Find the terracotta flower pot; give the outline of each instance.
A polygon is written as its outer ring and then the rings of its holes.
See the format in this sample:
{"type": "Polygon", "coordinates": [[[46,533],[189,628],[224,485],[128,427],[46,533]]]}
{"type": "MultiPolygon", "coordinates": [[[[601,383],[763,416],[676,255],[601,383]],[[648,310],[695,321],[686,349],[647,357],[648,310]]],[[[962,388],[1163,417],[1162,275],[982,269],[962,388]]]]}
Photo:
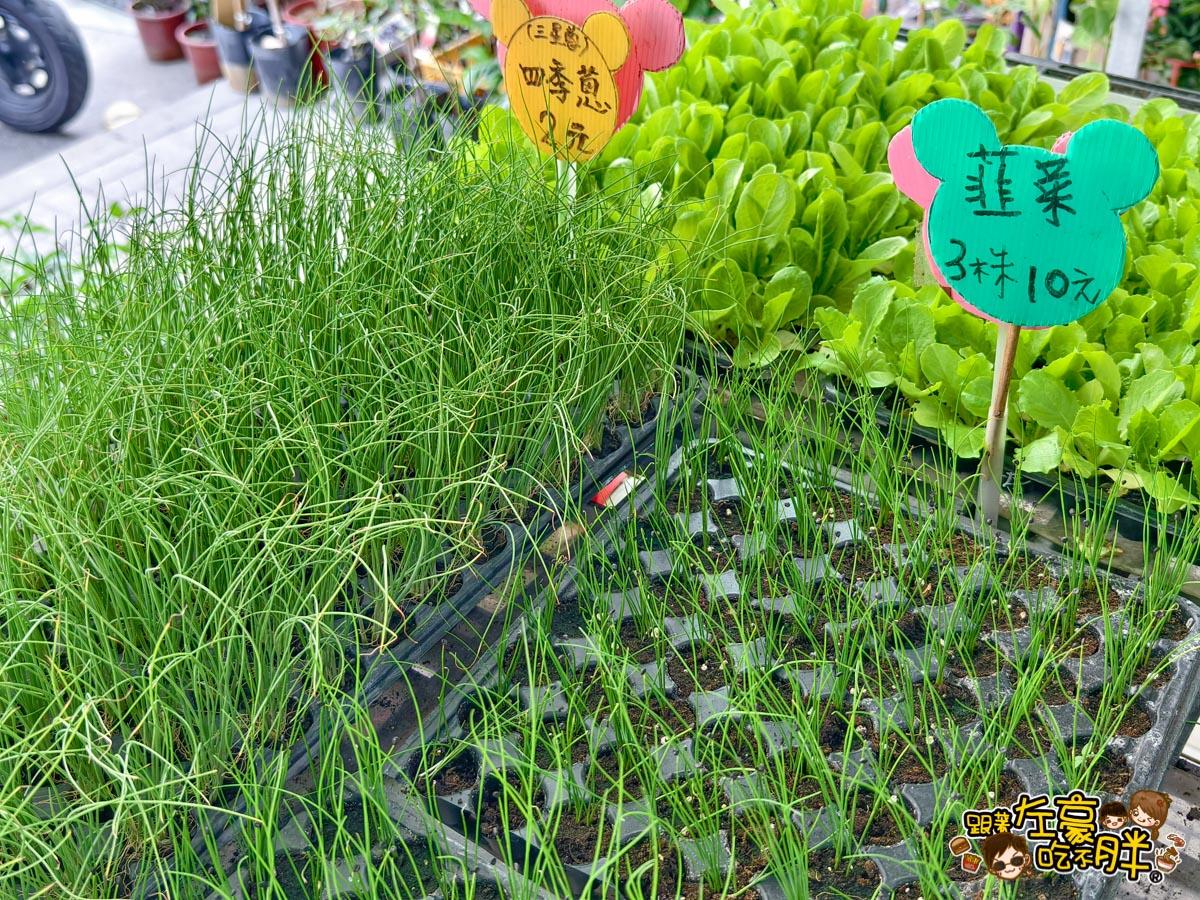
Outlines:
{"type": "Polygon", "coordinates": [[[204,84],[221,78],[220,64],[215,37],[207,20],[180,25],[177,29],[175,36],[192,66],[198,84],[204,84]]]}
{"type": "Polygon", "coordinates": [[[183,50],[175,35],[176,30],[185,21],[187,5],[181,2],[169,4],[149,2],[149,0],[138,0],[131,5],[130,10],[135,19],[143,45],[149,59],[154,62],[169,61],[183,58],[183,50]]]}
{"type": "Polygon", "coordinates": [[[322,59],[337,46],[337,40],[325,40],[313,23],[328,10],[329,6],[322,6],[319,0],[297,0],[285,7],[283,15],[285,23],[302,26],[308,30],[313,53],[311,63],[314,83],[324,86],[328,84],[328,77],[322,59]]]}

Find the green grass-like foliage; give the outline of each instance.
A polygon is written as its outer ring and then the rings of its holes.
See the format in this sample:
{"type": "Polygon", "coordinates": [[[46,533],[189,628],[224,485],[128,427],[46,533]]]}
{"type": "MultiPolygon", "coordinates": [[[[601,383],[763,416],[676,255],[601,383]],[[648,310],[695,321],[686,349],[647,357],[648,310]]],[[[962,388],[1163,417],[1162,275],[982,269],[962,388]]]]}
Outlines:
{"type": "Polygon", "coordinates": [[[204,148],[181,206],[134,218],[118,252],[114,233],[95,234],[69,273],[33,272],[18,304],[8,309],[0,380],[0,881],[33,892],[57,887],[60,896],[113,896],[126,874],[187,837],[187,814],[208,802],[227,771],[244,768],[260,746],[292,737],[289,709],[340,684],[346,642],[393,640],[399,600],[435,599],[449,579],[435,576],[479,558],[481,522],[536,512],[536,485],[561,482],[606,417],[663,385],[682,338],[684,304],[679,286],[654,265],[663,238],[653,217],[610,212],[628,204],[589,194],[570,204],[522,161],[482,168],[462,147],[435,153],[419,140],[399,149],[388,140],[313,119],[234,148],[204,148]]]}

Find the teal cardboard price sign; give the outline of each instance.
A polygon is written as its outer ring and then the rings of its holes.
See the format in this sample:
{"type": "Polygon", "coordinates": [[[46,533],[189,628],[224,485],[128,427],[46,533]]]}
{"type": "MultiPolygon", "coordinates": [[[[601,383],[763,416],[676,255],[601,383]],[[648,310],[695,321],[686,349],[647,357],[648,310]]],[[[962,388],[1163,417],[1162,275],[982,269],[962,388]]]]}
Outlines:
{"type": "Polygon", "coordinates": [[[1009,386],[1021,328],[1042,328],[1076,321],[1106,300],[1123,277],[1127,248],[1120,215],[1150,194],[1159,175],[1159,161],[1153,146],[1141,132],[1116,120],[1099,120],[1059,139],[1052,149],[1002,145],[992,122],[980,107],[963,100],[943,99],[921,109],[889,145],[888,158],[897,186],[926,210],[922,234],[931,273],[961,305],[981,316],[1000,323],[993,390],[977,506],[984,526],[998,525],[1009,386]]]}
{"type": "Polygon", "coordinates": [[[1099,120],[1060,140],[1053,150],[1001,144],[991,121],[980,107],[963,100],[945,99],[922,109],[892,143],[888,158],[898,187],[926,209],[924,239],[935,276],[964,306],[989,319],[1032,329],[1073,322],[1107,299],[1123,276],[1127,241],[1119,215],[1149,195],[1159,175],[1158,157],[1148,139],[1135,128],[1114,120],[1099,120]]]}

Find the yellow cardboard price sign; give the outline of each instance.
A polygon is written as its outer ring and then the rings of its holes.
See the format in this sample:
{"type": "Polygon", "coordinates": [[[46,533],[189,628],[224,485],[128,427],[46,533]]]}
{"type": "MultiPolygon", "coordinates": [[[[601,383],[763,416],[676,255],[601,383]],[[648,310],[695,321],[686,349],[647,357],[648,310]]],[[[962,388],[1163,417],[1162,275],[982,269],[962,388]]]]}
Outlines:
{"type": "Polygon", "coordinates": [[[667,68],[676,62],[684,49],[682,17],[666,0],[636,0],[620,11],[606,0],[565,0],[551,9],[544,0],[492,0],[490,12],[496,39],[505,46],[502,63],[511,109],[527,136],[545,153],[569,161],[589,159],[601,150],[631,115],[640,97],[643,70],[667,68]]]}

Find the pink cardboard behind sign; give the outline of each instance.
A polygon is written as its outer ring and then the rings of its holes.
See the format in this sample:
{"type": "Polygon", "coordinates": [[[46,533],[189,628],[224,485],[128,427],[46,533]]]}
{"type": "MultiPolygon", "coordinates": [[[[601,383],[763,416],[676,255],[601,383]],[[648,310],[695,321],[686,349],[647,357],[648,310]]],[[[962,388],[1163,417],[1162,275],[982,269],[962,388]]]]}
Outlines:
{"type": "MultiPolygon", "coordinates": [[[[623,66],[614,74],[619,99],[616,129],[622,127],[638,107],[642,91],[644,72],[664,70],[675,64],[683,53],[685,42],[682,13],[666,0],[635,0],[618,9],[610,0],[524,0],[532,16],[556,16],[582,27],[588,16],[598,12],[609,12],[622,16],[627,26],[633,47],[623,66]]],[[[492,0],[470,0],[473,10],[490,20],[492,0]]],[[[503,71],[507,50],[501,43],[497,59],[503,71]]]]}

